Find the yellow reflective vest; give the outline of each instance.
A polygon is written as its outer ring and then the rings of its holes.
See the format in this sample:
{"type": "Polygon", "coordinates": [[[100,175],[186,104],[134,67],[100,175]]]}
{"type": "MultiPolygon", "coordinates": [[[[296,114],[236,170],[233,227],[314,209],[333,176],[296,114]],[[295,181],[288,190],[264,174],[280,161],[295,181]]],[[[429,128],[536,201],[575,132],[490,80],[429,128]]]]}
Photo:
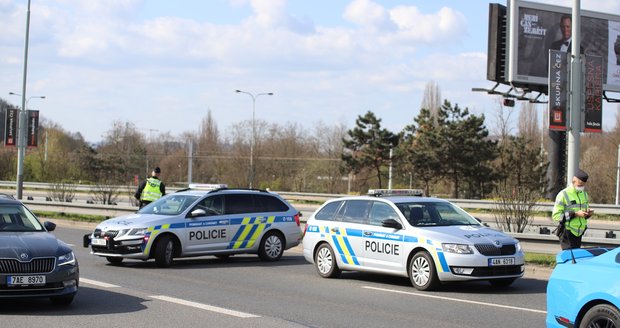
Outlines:
{"type": "Polygon", "coordinates": [[[586,191],[578,191],[572,185],[559,192],[556,197],[552,217],[554,221],[559,222],[565,217],[566,218],[565,227],[566,229],[576,236],[582,236],[587,227],[587,218],[579,217],[574,216],[574,213],[580,210],[589,210],[589,198],[586,191]]]}
{"type": "Polygon", "coordinates": [[[156,200],[162,197],[162,194],[160,188],[161,182],[162,181],[156,178],[152,177],[146,180],[146,184],[142,192],[141,197],[141,201],[147,201],[151,202],[156,200]]]}

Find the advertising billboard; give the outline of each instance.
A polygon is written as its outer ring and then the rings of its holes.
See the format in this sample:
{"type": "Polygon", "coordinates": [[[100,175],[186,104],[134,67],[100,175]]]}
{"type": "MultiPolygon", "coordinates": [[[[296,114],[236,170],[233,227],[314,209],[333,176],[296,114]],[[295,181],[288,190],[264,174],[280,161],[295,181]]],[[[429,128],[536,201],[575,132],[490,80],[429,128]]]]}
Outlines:
{"type": "Polygon", "coordinates": [[[28,110],[27,112],[28,122],[27,127],[28,131],[27,138],[27,147],[33,148],[38,146],[38,141],[39,119],[39,110],[28,110]]]}
{"type": "Polygon", "coordinates": [[[5,126],[5,130],[4,140],[5,146],[16,146],[17,142],[18,115],[19,111],[16,109],[6,108],[5,126]]]}
{"type": "MultiPolygon", "coordinates": [[[[548,66],[549,50],[556,50],[571,53],[572,25],[571,8],[550,5],[520,0],[508,0],[508,47],[507,51],[508,67],[506,80],[516,84],[539,85],[548,85],[548,66]]],[[[602,74],[603,90],[608,91],[620,92],[620,16],[581,10],[581,42],[580,53],[585,55],[602,57],[603,70],[602,74]]]]}

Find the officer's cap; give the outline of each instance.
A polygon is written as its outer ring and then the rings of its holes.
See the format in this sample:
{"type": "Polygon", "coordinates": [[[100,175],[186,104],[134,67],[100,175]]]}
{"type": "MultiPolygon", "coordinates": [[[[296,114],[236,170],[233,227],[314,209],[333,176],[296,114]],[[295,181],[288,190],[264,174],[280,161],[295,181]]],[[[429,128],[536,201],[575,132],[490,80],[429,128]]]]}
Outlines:
{"type": "Polygon", "coordinates": [[[153,171],[156,173],[161,173],[161,169],[159,167],[155,167],[155,169],[153,171]]]}
{"type": "Polygon", "coordinates": [[[584,182],[587,182],[588,178],[589,177],[587,173],[580,169],[578,169],[574,176],[580,180],[584,182]]]}

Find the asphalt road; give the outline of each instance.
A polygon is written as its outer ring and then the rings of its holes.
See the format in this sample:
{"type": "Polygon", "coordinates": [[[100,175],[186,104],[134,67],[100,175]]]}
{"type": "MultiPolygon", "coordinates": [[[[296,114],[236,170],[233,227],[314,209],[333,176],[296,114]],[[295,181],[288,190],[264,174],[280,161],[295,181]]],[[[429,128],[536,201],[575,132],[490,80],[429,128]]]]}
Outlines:
{"type": "Polygon", "coordinates": [[[0,321],[2,327],[129,327],[397,327],[543,327],[545,318],[545,297],[547,272],[528,273],[506,290],[493,289],[487,282],[448,284],[433,292],[417,292],[406,278],[359,273],[344,273],[340,279],[324,279],[319,277],[313,266],[305,262],[300,247],[287,251],[280,261],[273,263],[262,262],[254,255],[235,256],[227,260],[206,257],[177,260],[173,267],[165,269],[157,268],[153,262],[126,261],[123,266],[111,266],[105,259],[92,256],[86,248],[81,247],[82,237],[89,227],[59,225],[54,233],[61,239],[73,245],[80,264],[81,278],[79,292],[71,306],[66,308],[52,306],[47,300],[13,301],[0,301],[0,321]]]}

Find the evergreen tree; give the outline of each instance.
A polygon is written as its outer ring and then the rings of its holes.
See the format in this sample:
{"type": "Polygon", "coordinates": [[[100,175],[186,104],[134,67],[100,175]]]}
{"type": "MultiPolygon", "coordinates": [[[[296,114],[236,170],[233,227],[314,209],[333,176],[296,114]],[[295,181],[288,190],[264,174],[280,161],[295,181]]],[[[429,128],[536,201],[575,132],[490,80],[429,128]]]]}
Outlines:
{"type": "Polygon", "coordinates": [[[356,122],[356,127],[349,131],[343,140],[344,148],[344,152],[342,158],[345,168],[350,172],[358,173],[367,170],[374,170],[378,180],[379,188],[382,188],[382,168],[389,164],[390,158],[389,159],[390,148],[397,147],[399,137],[388,130],[381,128],[380,120],[370,110],[363,116],[359,116],[356,122]]]}

